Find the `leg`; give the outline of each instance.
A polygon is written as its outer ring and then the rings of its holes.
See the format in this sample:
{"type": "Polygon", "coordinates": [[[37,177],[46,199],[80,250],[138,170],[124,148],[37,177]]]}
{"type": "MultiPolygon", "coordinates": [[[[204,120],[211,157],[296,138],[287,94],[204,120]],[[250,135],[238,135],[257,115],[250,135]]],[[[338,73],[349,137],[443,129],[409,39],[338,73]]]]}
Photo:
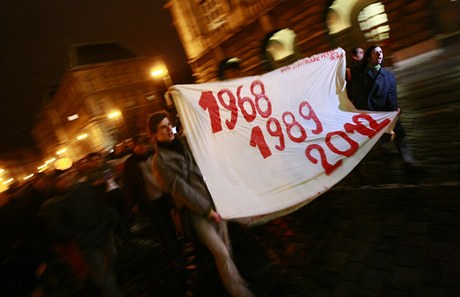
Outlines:
{"type": "Polygon", "coordinates": [[[405,137],[406,134],[404,129],[400,121],[398,120],[394,130],[396,134],[395,144],[400,154],[403,161],[406,165],[410,167],[414,167],[416,166],[416,162],[409,147],[405,137]]]}
{"type": "Polygon", "coordinates": [[[213,255],[223,284],[232,297],[253,297],[254,295],[247,287],[246,283],[240,275],[231,257],[229,247],[229,240],[226,223],[222,222],[217,225],[214,224],[205,218],[191,214],[192,223],[198,237],[213,255]]]}
{"type": "Polygon", "coordinates": [[[120,297],[124,296],[121,292],[116,283],[114,275],[111,268],[110,258],[114,257],[114,247],[113,249],[110,243],[106,247],[83,250],[82,252],[83,256],[87,263],[90,269],[91,276],[95,283],[100,289],[104,297],[120,297]]]}
{"type": "Polygon", "coordinates": [[[178,241],[176,237],[176,231],[175,226],[172,220],[171,212],[170,201],[168,197],[163,197],[150,203],[150,215],[153,222],[156,226],[163,243],[173,259],[177,265],[183,265],[182,250],[178,241]]]}

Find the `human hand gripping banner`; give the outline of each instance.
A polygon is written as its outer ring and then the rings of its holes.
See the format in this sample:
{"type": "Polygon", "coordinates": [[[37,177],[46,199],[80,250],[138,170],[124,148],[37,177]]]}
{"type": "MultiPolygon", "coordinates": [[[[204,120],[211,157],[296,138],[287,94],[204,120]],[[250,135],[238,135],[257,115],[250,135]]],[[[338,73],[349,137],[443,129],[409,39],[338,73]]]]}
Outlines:
{"type": "Polygon", "coordinates": [[[170,91],[179,114],[184,131],[197,163],[201,170],[218,211],[224,219],[233,220],[248,224],[259,224],[297,210],[331,188],[349,173],[369,151],[384,132],[390,130],[397,116],[397,112],[370,112],[354,110],[345,94],[345,52],[340,48],[299,60],[292,64],[260,76],[246,77],[229,81],[173,86],[170,91]]]}

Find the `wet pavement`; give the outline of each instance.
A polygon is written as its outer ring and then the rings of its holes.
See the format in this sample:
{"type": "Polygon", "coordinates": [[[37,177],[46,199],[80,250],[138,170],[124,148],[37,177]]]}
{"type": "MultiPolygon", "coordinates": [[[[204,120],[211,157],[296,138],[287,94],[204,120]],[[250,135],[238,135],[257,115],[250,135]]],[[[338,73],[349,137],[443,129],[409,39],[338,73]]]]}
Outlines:
{"type": "MultiPolygon", "coordinates": [[[[402,119],[414,154],[420,164],[420,170],[406,171],[394,146],[373,149],[365,159],[362,169],[353,171],[332,189],[298,211],[260,226],[249,228],[243,228],[233,223],[230,227],[235,262],[257,296],[284,297],[306,296],[313,297],[360,297],[407,297],[429,297],[458,296],[460,289],[460,203],[459,196],[460,152],[460,90],[460,56],[445,55],[451,48],[428,61],[394,70],[398,77],[399,100],[403,110],[402,119]]],[[[185,252],[190,269],[176,269],[168,259],[163,247],[146,221],[142,221],[132,230],[133,237],[119,248],[119,256],[116,268],[119,283],[128,297],[152,297],[175,296],[220,297],[228,296],[222,287],[211,256],[203,247],[187,244],[185,252]]]]}

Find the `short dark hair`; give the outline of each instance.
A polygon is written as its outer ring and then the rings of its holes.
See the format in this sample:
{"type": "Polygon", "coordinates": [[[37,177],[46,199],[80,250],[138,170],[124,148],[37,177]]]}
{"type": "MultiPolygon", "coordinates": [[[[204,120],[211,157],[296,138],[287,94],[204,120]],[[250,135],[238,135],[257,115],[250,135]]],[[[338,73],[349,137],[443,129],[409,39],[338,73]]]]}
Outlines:
{"type": "Polygon", "coordinates": [[[165,118],[169,118],[169,114],[167,111],[163,110],[154,113],[149,116],[148,123],[148,128],[151,134],[152,133],[156,133],[158,124],[165,118]]]}
{"type": "Polygon", "coordinates": [[[358,49],[360,49],[360,47],[355,47],[351,49],[351,50],[352,55],[357,55],[358,53],[358,49]]]}
{"type": "Polygon", "coordinates": [[[369,61],[370,56],[371,58],[372,51],[376,48],[381,46],[377,44],[375,44],[370,46],[366,49],[366,50],[363,57],[364,64],[367,64],[369,61]]]}

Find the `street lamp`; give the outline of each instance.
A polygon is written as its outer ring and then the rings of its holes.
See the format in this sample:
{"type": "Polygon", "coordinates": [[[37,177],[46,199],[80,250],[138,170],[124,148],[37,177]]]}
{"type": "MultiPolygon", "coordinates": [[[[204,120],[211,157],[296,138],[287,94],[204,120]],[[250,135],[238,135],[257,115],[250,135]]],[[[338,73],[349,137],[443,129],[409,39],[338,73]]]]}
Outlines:
{"type": "Polygon", "coordinates": [[[159,63],[159,64],[152,68],[150,72],[151,76],[156,79],[161,78],[165,84],[167,91],[164,96],[165,101],[168,108],[171,108],[173,105],[173,103],[170,96],[169,95],[169,89],[173,84],[167,68],[165,64],[163,63],[159,63]]]}

